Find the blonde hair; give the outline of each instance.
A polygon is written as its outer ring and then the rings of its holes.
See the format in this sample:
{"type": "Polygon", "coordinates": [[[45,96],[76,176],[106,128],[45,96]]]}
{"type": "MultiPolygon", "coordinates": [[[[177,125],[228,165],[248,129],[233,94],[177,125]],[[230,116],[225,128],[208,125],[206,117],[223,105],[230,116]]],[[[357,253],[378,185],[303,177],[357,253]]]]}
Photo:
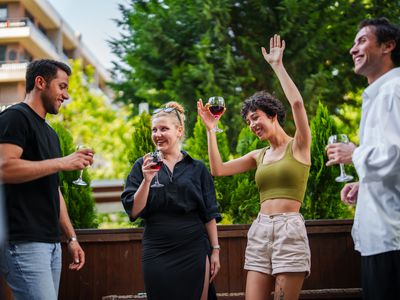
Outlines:
{"type": "Polygon", "coordinates": [[[185,119],[186,121],[185,111],[183,106],[177,102],[173,101],[166,103],[162,108],[155,112],[152,116],[152,120],[153,120],[158,117],[169,117],[174,123],[177,127],[182,127],[182,134],[181,140],[185,139],[184,138],[185,132],[185,119]],[[165,111],[165,109],[169,109],[168,108],[175,110],[173,111],[165,111]]]}

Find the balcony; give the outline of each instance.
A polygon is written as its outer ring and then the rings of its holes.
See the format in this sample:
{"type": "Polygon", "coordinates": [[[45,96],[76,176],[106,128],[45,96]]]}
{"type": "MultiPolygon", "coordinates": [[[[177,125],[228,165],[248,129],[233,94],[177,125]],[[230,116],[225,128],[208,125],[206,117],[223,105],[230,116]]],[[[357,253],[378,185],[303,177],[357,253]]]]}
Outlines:
{"type": "Polygon", "coordinates": [[[2,44],[9,43],[17,43],[22,45],[25,49],[29,49],[29,52],[35,57],[46,57],[54,59],[61,59],[59,52],[49,38],[35,25],[27,18],[16,18],[14,19],[8,19],[5,21],[0,22],[0,41],[2,44]]]}
{"type": "Polygon", "coordinates": [[[15,82],[24,81],[25,79],[25,75],[27,66],[29,62],[24,60],[25,61],[7,62],[1,62],[0,60],[0,83],[3,82],[15,82]]]}

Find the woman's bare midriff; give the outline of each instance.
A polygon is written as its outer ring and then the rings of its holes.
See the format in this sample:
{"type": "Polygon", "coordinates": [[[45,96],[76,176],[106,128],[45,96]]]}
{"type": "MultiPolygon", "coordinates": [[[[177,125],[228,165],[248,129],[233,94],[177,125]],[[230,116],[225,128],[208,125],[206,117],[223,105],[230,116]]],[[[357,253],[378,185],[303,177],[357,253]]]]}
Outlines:
{"type": "Polygon", "coordinates": [[[273,199],[265,200],[265,201],[261,203],[260,213],[269,215],[274,214],[283,213],[296,212],[300,212],[301,202],[291,199],[284,199],[276,198],[278,199],[273,199]]]}

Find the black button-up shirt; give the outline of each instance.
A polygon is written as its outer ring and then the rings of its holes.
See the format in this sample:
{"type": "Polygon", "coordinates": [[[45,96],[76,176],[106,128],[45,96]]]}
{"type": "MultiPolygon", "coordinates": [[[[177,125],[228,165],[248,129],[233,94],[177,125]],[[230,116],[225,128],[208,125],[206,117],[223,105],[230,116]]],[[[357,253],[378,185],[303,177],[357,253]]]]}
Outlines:
{"type": "MultiPolygon", "coordinates": [[[[176,164],[172,173],[168,169],[164,164],[158,173],[159,182],[165,186],[154,188],[150,188],[146,206],[137,217],[145,219],[156,213],[162,212],[171,213],[181,213],[183,214],[197,212],[204,223],[206,223],[215,218],[218,223],[221,219],[218,208],[213,179],[203,162],[194,159],[184,151],[182,151],[184,158],[176,164]]],[[[143,162],[143,158],[139,158],[134,164],[130,173],[127,178],[125,188],[121,196],[122,202],[127,213],[132,221],[136,220],[131,215],[132,208],[134,204],[134,195],[138,189],[143,179],[142,168],[143,162]]]]}

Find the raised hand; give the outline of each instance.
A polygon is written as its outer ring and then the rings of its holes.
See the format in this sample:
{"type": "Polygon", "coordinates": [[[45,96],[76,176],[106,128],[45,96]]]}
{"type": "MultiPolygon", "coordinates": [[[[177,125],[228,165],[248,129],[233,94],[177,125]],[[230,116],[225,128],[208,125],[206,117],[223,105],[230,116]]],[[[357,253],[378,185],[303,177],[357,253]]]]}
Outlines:
{"type": "MultiPolygon", "coordinates": [[[[218,119],[213,115],[211,113],[207,105],[203,105],[203,103],[201,99],[200,98],[197,102],[197,106],[198,114],[200,117],[203,123],[206,127],[207,131],[209,131],[215,127],[218,121],[218,119]]],[[[221,115],[222,116],[223,112],[221,115]]]]}
{"type": "Polygon", "coordinates": [[[264,59],[273,67],[282,64],[282,60],[283,54],[285,47],[285,41],[280,39],[280,35],[276,34],[274,36],[270,38],[270,51],[268,54],[267,51],[264,47],[261,48],[264,59]]]}

